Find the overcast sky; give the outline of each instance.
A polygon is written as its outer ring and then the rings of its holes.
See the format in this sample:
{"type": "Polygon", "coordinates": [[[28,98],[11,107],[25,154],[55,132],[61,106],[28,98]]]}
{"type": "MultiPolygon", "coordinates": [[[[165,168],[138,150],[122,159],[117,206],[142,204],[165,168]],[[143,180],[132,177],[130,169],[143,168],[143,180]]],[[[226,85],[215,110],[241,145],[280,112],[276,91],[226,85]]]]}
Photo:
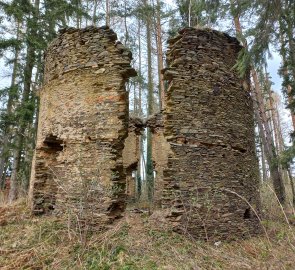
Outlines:
{"type": "MultiPolygon", "coordinates": [[[[280,66],[281,59],[278,53],[273,52],[273,57],[272,59],[268,59],[268,70],[270,74],[271,78],[271,80],[274,84],[272,87],[277,93],[281,95],[282,99],[282,103],[284,100],[282,96],[281,89],[282,80],[278,74],[278,70],[280,66]]],[[[9,86],[10,82],[10,78],[9,76],[11,72],[8,67],[6,67],[5,68],[3,59],[0,59],[0,89],[9,86]]],[[[231,21],[226,21],[221,24],[220,25],[220,29],[216,30],[226,31],[228,30],[230,25],[232,25],[233,26],[231,21]]],[[[289,113],[288,110],[284,110],[283,115],[285,121],[290,122],[290,118],[288,117],[289,113]]],[[[173,0],[166,0],[165,2],[171,6],[175,7],[174,3],[173,5],[173,0]]]]}

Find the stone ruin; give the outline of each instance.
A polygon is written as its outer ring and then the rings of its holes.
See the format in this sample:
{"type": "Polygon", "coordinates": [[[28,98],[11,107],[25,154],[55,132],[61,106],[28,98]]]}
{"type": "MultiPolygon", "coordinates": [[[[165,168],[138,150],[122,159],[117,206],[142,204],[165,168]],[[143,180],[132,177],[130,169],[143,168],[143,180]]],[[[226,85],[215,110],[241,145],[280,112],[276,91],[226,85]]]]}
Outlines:
{"type": "Polygon", "coordinates": [[[259,210],[259,177],[258,162],[255,151],[253,109],[249,86],[249,76],[241,80],[234,68],[241,46],[236,39],[215,30],[188,28],[180,31],[178,36],[170,40],[167,55],[168,68],[164,69],[164,77],[168,82],[164,124],[164,135],[170,145],[172,153],[168,157],[168,163],[164,171],[164,186],[162,200],[162,207],[170,209],[170,213],[167,217],[176,230],[184,231],[203,239],[227,239],[250,235],[259,232],[259,220],[253,211],[259,210]]]}
{"type": "Polygon", "coordinates": [[[126,176],[123,165],[122,153],[124,146],[124,142],[128,134],[128,94],[125,88],[125,84],[129,77],[136,76],[135,70],[130,66],[131,54],[117,39],[117,35],[107,27],[96,28],[90,27],[83,29],[77,29],[71,28],[61,31],[60,35],[50,44],[46,54],[44,78],[44,85],[40,92],[40,103],[39,122],[36,148],[31,179],[31,195],[34,214],[48,213],[53,210],[57,213],[67,213],[83,222],[99,227],[110,223],[121,215],[125,207],[125,182],[126,176]]]}
{"type": "Polygon", "coordinates": [[[37,141],[31,177],[30,194],[33,214],[53,213],[57,215],[67,215],[94,228],[104,229],[124,214],[126,202],[135,199],[136,190],[134,174],[140,160],[139,137],[145,127],[149,127],[153,134],[152,147],[154,168],[156,172],[154,191],[154,209],[161,209],[167,223],[173,230],[189,234],[198,239],[214,240],[242,238],[260,232],[259,221],[256,215],[259,210],[259,184],[258,163],[255,152],[253,111],[248,78],[240,79],[234,68],[241,47],[236,39],[220,32],[208,29],[185,28],[174,38],[168,40],[167,67],[163,72],[168,84],[165,110],[147,119],[129,118],[128,105],[128,94],[125,85],[129,77],[136,76],[135,70],[130,65],[132,55],[117,39],[116,34],[107,27],[88,27],[84,29],[64,29],[48,48],[45,61],[44,85],[40,92],[40,108],[37,141]]]}

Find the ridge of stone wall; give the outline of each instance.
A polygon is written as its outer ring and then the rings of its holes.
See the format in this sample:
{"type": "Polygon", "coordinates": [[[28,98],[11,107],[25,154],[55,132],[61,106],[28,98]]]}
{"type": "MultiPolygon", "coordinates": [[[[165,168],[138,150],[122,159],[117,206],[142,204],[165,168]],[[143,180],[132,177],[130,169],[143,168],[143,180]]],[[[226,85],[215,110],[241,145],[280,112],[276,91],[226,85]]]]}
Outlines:
{"type": "Polygon", "coordinates": [[[45,64],[44,85],[40,92],[40,102],[39,123],[36,148],[31,179],[30,193],[33,213],[38,214],[47,213],[52,211],[56,214],[67,214],[72,218],[74,223],[80,222],[79,227],[85,223],[93,227],[103,227],[122,215],[126,204],[125,184],[126,176],[124,171],[122,153],[125,139],[128,132],[128,93],[124,87],[129,77],[137,75],[135,71],[130,65],[132,55],[121,43],[116,41],[116,34],[107,27],[88,27],[84,29],[77,29],[69,28],[61,31],[60,35],[50,44],[46,54],[45,64]]]}
{"type": "Polygon", "coordinates": [[[50,80],[61,77],[62,75],[76,70],[87,69],[94,69],[95,74],[101,74],[106,72],[106,70],[116,68],[122,76],[127,78],[136,76],[136,72],[130,65],[130,60],[132,56],[131,52],[119,41],[117,41],[117,36],[115,32],[107,26],[99,27],[90,26],[82,29],[71,28],[71,27],[60,30],[57,38],[51,42],[46,52],[46,56],[44,78],[44,84],[47,84],[50,80]]]}
{"type": "Polygon", "coordinates": [[[170,39],[167,57],[168,68],[163,71],[164,77],[169,83],[166,95],[166,106],[164,114],[164,134],[171,147],[172,154],[169,154],[167,167],[164,171],[164,186],[162,202],[163,207],[171,210],[167,218],[175,230],[188,233],[197,238],[211,240],[240,238],[260,232],[259,222],[252,208],[259,211],[259,185],[258,162],[255,154],[253,109],[249,91],[249,78],[241,80],[234,68],[241,46],[236,39],[218,31],[207,29],[185,28],[174,38],[170,39]]]}

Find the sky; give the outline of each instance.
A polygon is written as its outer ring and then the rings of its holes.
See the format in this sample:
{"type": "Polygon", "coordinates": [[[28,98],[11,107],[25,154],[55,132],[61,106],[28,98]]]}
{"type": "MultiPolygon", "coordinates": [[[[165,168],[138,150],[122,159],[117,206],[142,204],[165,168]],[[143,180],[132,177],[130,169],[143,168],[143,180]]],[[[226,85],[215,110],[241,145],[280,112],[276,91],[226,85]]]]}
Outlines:
{"type": "MultiPolygon", "coordinates": [[[[267,64],[268,62],[268,70],[271,77],[271,81],[273,82],[273,87],[272,85],[273,90],[279,94],[282,98],[282,103],[284,103],[284,99],[282,94],[281,92],[281,88],[282,80],[278,74],[278,68],[279,70],[281,60],[279,54],[272,50],[272,58],[268,59],[267,64]]],[[[0,59],[0,89],[9,86],[10,82],[10,78],[9,75],[11,72],[8,67],[5,66],[4,63],[3,59],[0,59]]],[[[291,122],[288,110],[284,109],[284,105],[283,104],[282,109],[284,121],[288,122],[292,123],[291,122]]],[[[226,23],[220,25],[221,30],[226,31],[232,22],[228,21],[230,22],[224,22],[226,23]]],[[[175,7],[174,1],[172,0],[165,0],[166,4],[168,4],[173,7],[175,7]]],[[[2,103],[1,100],[0,98],[0,103],[2,103]]]]}
{"type": "Polygon", "coordinates": [[[5,68],[4,62],[2,58],[0,58],[0,89],[4,87],[8,86],[9,82],[7,75],[9,75],[9,71],[6,66],[5,68]]]}
{"type": "Polygon", "coordinates": [[[271,77],[271,81],[272,80],[274,84],[272,89],[278,92],[282,92],[281,91],[282,78],[278,75],[278,71],[280,67],[281,63],[281,59],[280,55],[271,48],[271,50],[273,50],[272,54],[272,58],[269,58],[267,62],[268,66],[269,67],[267,67],[271,77]]]}

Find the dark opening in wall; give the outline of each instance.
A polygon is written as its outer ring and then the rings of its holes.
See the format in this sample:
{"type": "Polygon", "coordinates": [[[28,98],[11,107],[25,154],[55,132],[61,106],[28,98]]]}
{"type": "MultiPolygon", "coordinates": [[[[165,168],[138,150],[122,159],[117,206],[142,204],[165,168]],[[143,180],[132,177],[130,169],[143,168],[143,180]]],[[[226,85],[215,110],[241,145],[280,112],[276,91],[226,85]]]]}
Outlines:
{"type": "MultiPolygon", "coordinates": [[[[134,203],[140,203],[149,201],[150,203],[153,201],[155,185],[154,182],[158,174],[156,171],[156,164],[154,160],[154,146],[153,141],[155,129],[150,129],[150,134],[148,134],[148,127],[146,127],[146,121],[138,118],[131,118],[129,125],[129,134],[127,139],[127,143],[125,143],[125,151],[123,157],[128,166],[125,166],[126,174],[126,190],[127,200],[131,207],[134,203]],[[136,162],[131,163],[128,161],[136,160],[136,162]],[[148,136],[150,136],[150,140],[148,140],[148,136]]],[[[154,124],[156,127],[154,117],[148,119],[149,125],[154,124]]]]}
{"type": "Polygon", "coordinates": [[[138,162],[136,162],[129,166],[126,171],[126,193],[128,201],[129,202],[135,202],[135,201],[137,197],[137,172],[138,162]]]}
{"type": "Polygon", "coordinates": [[[244,219],[250,219],[251,217],[251,212],[250,208],[247,208],[244,213],[244,219]]]}
{"type": "Polygon", "coordinates": [[[140,174],[140,171],[136,170],[132,172],[132,176],[134,176],[135,182],[135,200],[138,200],[140,198],[142,191],[142,181],[141,177],[142,178],[140,174]]]}
{"type": "Polygon", "coordinates": [[[46,194],[45,201],[45,206],[49,211],[53,211],[55,208],[56,201],[57,185],[54,179],[58,174],[55,168],[55,166],[57,163],[57,157],[62,150],[64,149],[64,145],[63,141],[58,139],[56,136],[51,135],[45,139],[44,143],[47,147],[48,148],[44,151],[48,153],[47,173],[48,177],[47,182],[48,180],[48,186],[50,186],[51,192],[48,194],[46,194]]]}
{"type": "Polygon", "coordinates": [[[117,202],[113,203],[109,206],[107,210],[109,213],[109,218],[110,216],[109,223],[112,223],[112,221],[121,217],[122,216],[122,212],[123,212],[125,208],[124,204],[123,204],[120,202],[117,202]]]}
{"type": "Polygon", "coordinates": [[[54,135],[50,134],[45,139],[41,148],[36,150],[36,166],[35,168],[36,172],[36,176],[35,187],[39,186],[38,187],[38,192],[34,193],[35,201],[34,214],[45,214],[50,212],[55,209],[56,199],[56,194],[58,188],[54,178],[58,177],[58,173],[56,167],[57,163],[57,158],[59,154],[65,147],[65,143],[54,135]]]}
{"type": "Polygon", "coordinates": [[[65,145],[63,141],[57,138],[57,136],[55,136],[51,134],[52,135],[47,136],[44,141],[44,144],[50,149],[53,151],[59,152],[57,151],[62,151],[65,145]]]}

